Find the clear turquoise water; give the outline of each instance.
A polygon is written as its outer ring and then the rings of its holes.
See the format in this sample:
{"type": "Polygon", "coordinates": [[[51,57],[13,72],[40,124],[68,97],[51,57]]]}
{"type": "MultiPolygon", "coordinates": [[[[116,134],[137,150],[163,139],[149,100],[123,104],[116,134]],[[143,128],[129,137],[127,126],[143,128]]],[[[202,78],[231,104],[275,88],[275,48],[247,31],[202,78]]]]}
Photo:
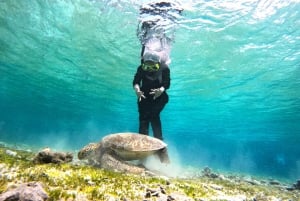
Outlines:
{"type": "MultiPolygon", "coordinates": [[[[272,0],[258,1],[181,1],[185,11],[179,21],[172,50],[170,101],[161,115],[163,123],[164,137],[173,155],[180,164],[198,167],[208,166],[220,170],[275,177],[296,180],[300,175],[300,2],[272,0]]],[[[68,149],[77,150],[90,141],[97,141],[108,133],[132,131],[136,132],[138,128],[136,98],[131,85],[132,79],[139,61],[140,46],[136,33],[139,6],[145,1],[126,1],[58,0],[54,1],[38,0],[23,1],[15,0],[0,0],[0,141],[16,144],[25,144],[38,147],[48,146],[58,149],[68,149]]]]}

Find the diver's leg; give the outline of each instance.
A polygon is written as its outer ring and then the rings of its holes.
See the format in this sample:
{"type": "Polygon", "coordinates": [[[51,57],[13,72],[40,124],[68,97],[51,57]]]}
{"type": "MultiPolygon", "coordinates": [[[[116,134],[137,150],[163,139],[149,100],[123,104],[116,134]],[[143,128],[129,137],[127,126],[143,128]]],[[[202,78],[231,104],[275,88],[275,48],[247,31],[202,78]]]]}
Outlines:
{"type": "Polygon", "coordinates": [[[140,120],[139,123],[139,133],[142,134],[148,135],[149,133],[149,121],[145,120],[140,120]]]}
{"type": "MultiPolygon", "coordinates": [[[[154,134],[154,137],[158,139],[163,140],[162,133],[161,121],[159,116],[158,116],[154,118],[153,118],[151,122],[152,129],[154,134]]],[[[159,158],[161,163],[169,164],[170,162],[169,156],[168,155],[167,148],[165,148],[161,150],[157,153],[157,155],[159,158]]]]}
{"type": "Polygon", "coordinates": [[[150,121],[149,116],[149,110],[148,105],[146,100],[140,100],[142,101],[138,102],[139,120],[139,133],[142,134],[148,135],[149,133],[149,125],[150,121]]]}
{"type": "Polygon", "coordinates": [[[153,132],[154,137],[159,139],[162,140],[163,140],[162,134],[162,130],[160,116],[156,116],[151,119],[151,124],[153,132]]]}
{"type": "Polygon", "coordinates": [[[168,95],[165,93],[164,92],[161,96],[156,99],[153,103],[154,104],[152,108],[151,109],[151,118],[150,120],[153,132],[154,137],[159,138],[157,139],[163,140],[162,133],[162,127],[161,123],[160,114],[163,109],[167,103],[168,101],[168,95]]]}

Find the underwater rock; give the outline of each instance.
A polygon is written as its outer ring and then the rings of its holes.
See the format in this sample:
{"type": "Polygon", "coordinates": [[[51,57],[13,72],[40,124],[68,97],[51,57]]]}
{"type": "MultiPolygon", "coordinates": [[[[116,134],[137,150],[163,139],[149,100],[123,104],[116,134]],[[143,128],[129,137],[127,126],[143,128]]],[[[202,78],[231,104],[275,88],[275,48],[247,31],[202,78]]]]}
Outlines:
{"type": "Polygon", "coordinates": [[[250,178],[246,178],[245,177],[244,182],[248,183],[252,185],[260,185],[260,182],[254,179],[250,178]]]}
{"type": "Polygon", "coordinates": [[[280,185],[280,182],[276,180],[270,180],[269,183],[271,185],[280,185]]]}
{"type": "Polygon", "coordinates": [[[177,200],[184,201],[192,201],[193,199],[181,193],[175,192],[173,192],[169,194],[167,194],[164,188],[160,186],[158,189],[152,189],[148,188],[147,187],[146,192],[144,197],[147,198],[143,201],[147,201],[149,199],[154,198],[154,200],[165,201],[173,201],[177,200]]]}
{"type": "Polygon", "coordinates": [[[263,193],[261,193],[257,195],[253,198],[253,201],[280,201],[282,200],[271,195],[268,196],[263,193]]]}
{"type": "Polygon", "coordinates": [[[300,190],[300,180],[296,180],[298,181],[291,186],[292,187],[290,187],[285,188],[289,191],[298,190],[300,190]]]}
{"type": "Polygon", "coordinates": [[[17,188],[9,190],[6,192],[0,195],[0,201],[45,201],[48,199],[48,195],[47,194],[40,183],[36,182],[33,182],[29,183],[25,183],[18,186],[17,188]]]}
{"type": "Polygon", "coordinates": [[[205,167],[202,171],[202,175],[205,177],[212,178],[217,178],[220,176],[217,174],[212,172],[212,171],[209,167],[205,167]]]}
{"type": "Polygon", "coordinates": [[[296,180],[298,181],[293,185],[295,189],[300,190],[300,180],[296,180]]]}
{"type": "Polygon", "coordinates": [[[17,156],[17,152],[13,151],[12,151],[8,149],[8,150],[5,151],[6,154],[12,156],[12,157],[16,157],[17,156]]]}
{"type": "Polygon", "coordinates": [[[166,201],[178,201],[176,200],[185,201],[192,201],[193,199],[188,197],[185,195],[179,193],[173,192],[175,193],[170,193],[172,194],[168,195],[166,201]]]}
{"type": "Polygon", "coordinates": [[[54,152],[49,148],[45,148],[37,154],[33,160],[34,163],[40,164],[49,163],[53,163],[57,164],[71,162],[73,159],[73,155],[70,153],[58,152],[54,152]]]}
{"type": "MultiPolygon", "coordinates": [[[[213,200],[217,200],[228,201],[247,201],[247,197],[244,195],[233,195],[235,196],[227,195],[218,195],[220,196],[216,196],[213,200]]],[[[263,200],[266,201],[268,200],[263,200]]]]}
{"type": "Polygon", "coordinates": [[[223,187],[219,185],[213,184],[208,185],[213,189],[215,190],[222,191],[223,189],[223,187]]]}

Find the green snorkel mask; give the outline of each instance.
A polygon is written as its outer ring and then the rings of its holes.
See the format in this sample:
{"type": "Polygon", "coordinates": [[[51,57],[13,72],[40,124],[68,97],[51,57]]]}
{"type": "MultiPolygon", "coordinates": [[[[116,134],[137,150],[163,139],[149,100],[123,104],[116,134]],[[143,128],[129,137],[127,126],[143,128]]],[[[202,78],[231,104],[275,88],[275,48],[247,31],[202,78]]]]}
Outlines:
{"type": "Polygon", "coordinates": [[[158,71],[160,67],[159,63],[154,63],[150,62],[152,63],[148,62],[144,62],[142,65],[142,69],[145,71],[151,72],[158,71]]]}
{"type": "Polygon", "coordinates": [[[152,72],[158,71],[160,67],[160,57],[157,53],[153,52],[146,52],[143,56],[143,61],[144,61],[142,65],[142,69],[145,71],[152,72]]]}

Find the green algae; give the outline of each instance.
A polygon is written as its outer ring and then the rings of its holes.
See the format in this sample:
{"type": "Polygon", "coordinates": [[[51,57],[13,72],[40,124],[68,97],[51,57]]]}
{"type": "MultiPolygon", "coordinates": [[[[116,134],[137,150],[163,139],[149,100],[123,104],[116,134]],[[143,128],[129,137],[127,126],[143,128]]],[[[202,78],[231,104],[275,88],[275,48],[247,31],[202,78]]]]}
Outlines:
{"type": "MultiPolygon", "coordinates": [[[[209,200],[222,200],[222,198],[218,199],[216,197],[225,191],[227,195],[245,195],[249,197],[263,193],[264,197],[273,196],[277,196],[283,200],[292,200],[300,198],[299,192],[288,192],[276,187],[264,185],[255,185],[242,181],[236,181],[218,178],[201,177],[194,179],[177,179],[175,178],[169,179],[158,177],[152,177],[128,174],[109,171],[83,165],[70,163],[64,164],[34,164],[32,161],[35,155],[33,152],[29,152],[17,150],[12,150],[18,154],[15,156],[7,154],[5,147],[0,147],[0,163],[2,171],[0,175],[0,193],[2,193],[12,184],[19,182],[27,182],[38,181],[42,183],[49,197],[49,200],[80,200],[80,197],[84,197],[87,200],[108,200],[112,197],[118,200],[144,200],[147,189],[155,189],[163,188],[168,195],[174,192],[185,195],[193,199],[198,200],[204,199],[209,200]]],[[[146,200],[156,200],[156,197],[151,197],[146,200]]]]}

